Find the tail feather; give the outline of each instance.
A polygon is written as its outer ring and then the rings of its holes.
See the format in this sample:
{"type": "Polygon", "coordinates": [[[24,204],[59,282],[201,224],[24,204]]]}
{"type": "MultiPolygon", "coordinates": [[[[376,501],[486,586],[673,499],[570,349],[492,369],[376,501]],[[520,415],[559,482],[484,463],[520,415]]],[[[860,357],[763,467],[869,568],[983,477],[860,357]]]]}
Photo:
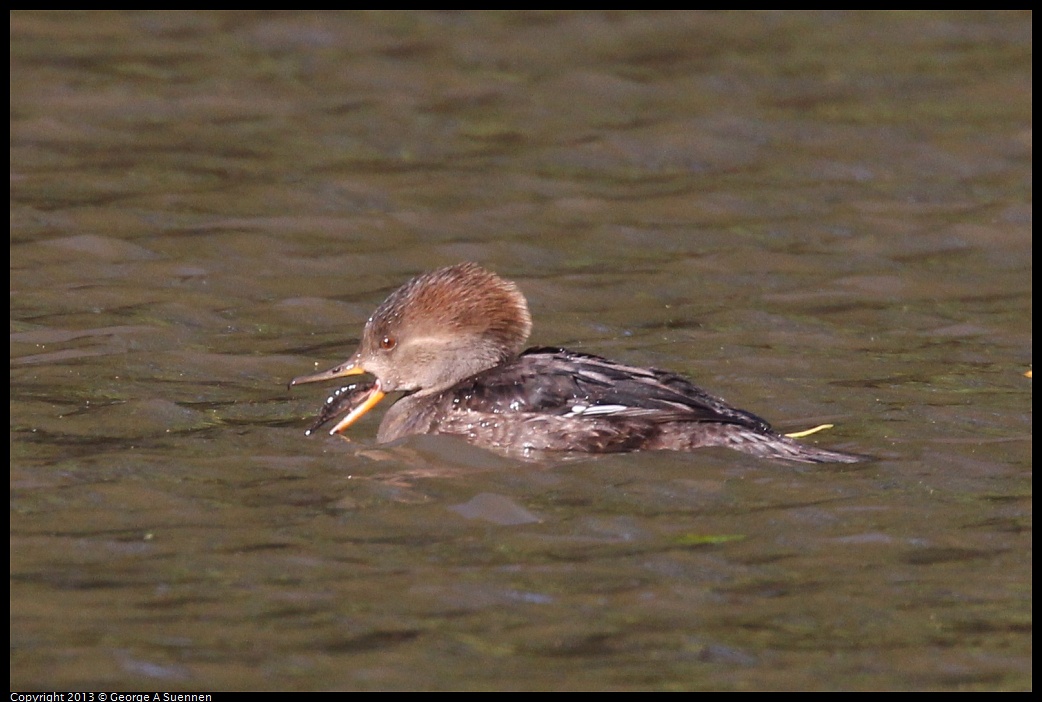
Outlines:
{"type": "Polygon", "coordinates": [[[718,444],[733,449],[762,457],[810,463],[856,463],[867,459],[867,457],[823,449],[798,442],[782,435],[771,433],[762,433],[742,428],[736,428],[721,436],[722,441],[718,444]]]}

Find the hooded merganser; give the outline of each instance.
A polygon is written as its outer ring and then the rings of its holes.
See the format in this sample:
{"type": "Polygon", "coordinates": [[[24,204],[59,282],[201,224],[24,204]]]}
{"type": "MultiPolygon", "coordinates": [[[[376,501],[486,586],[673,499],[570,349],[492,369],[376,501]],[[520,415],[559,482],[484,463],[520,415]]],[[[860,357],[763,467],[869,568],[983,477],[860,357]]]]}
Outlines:
{"type": "Polygon", "coordinates": [[[377,440],[383,444],[412,434],[451,434],[480,446],[507,452],[562,451],[598,453],[659,449],[687,451],[701,447],[723,446],[758,456],[804,462],[857,462],[861,457],[807,446],[773,431],[765,419],[735,408],[677,375],[665,371],[628,366],[593,355],[544,346],[520,352],[532,326],[526,300],[516,285],[472,263],[463,263],[417,276],[389,296],[366,322],[359,348],[348,360],[331,369],[291,380],[290,386],[367,373],[376,379],[341,388],[329,398],[309,433],[343,411],[348,412],[329,433],[341,433],[390,392],[406,392],[388,411],[378,429],[377,440]]]}

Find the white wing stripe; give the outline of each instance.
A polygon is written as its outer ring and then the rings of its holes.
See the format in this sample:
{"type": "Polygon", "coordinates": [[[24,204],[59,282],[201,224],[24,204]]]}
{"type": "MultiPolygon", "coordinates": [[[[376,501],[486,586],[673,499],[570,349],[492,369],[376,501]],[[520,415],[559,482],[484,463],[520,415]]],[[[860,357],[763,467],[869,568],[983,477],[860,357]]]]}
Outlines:
{"type": "Polygon", "coordinates": [[[609,415],[625,411],[632,408],[627,406],[615,404],[609,405],[597,405],[589,406],[580,404],[576,404],[571,407],[569,412],[564,416],[568,417],[583,416],[609,415]]]}

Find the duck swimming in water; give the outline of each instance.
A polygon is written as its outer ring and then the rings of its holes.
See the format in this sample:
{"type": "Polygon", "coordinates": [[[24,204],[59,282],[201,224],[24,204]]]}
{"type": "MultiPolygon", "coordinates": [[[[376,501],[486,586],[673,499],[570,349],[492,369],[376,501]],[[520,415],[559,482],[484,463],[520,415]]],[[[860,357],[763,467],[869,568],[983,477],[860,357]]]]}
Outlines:
{"type": "Polygon", "coordinates": [[[522,349],[533,326],[526,301],[516,285],[473,263],[463,263],[419,275],[390,295],[366,322],[359,348],[348,360],[329,370],[292,379],[290,386],[368,373],[373,379],[340,389],[330,397],[312,430],[344,411],[348,412],[329,433],[341,433],[391,392],[406,393],[385,413],[376,438],[381,443],[416,434],[451,434],[486,448],[508,452],[554,451],[604,453],[649,450],[688,451],[704,447],[721,446],[763,457],[813,463],[855,463],[863,457],[808,446],[773,431],[765,419],[733,407],[672,372],[625,365],[594,355],[549,347],[522,349]]]}

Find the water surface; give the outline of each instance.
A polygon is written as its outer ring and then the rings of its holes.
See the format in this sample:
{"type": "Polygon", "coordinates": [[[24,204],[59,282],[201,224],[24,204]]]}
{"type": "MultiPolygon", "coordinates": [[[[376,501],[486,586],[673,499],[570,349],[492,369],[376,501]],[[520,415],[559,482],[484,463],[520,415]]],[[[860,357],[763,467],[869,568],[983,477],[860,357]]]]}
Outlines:
{"type": "Polygon", "coordinates": [[[1014,13],[14,13],[11,18],[11,689],[1022,689],[1031,688],[1031,333],[1031,15],[1014,13]],[[376,446],[379,409],[342,439],[302,434],[326,395],[320,387],[285,390],[287,379],[342,360],[353,349],[366,317],[385,295],[420,270],[473,259],[518,282],[533,307],[533,343],[559,345],[677,371],[787,431],[834,423],[813,441],[875,457],[859,466],[794,466],[721,450],[520,462],[435,436],[376,446]]]}

